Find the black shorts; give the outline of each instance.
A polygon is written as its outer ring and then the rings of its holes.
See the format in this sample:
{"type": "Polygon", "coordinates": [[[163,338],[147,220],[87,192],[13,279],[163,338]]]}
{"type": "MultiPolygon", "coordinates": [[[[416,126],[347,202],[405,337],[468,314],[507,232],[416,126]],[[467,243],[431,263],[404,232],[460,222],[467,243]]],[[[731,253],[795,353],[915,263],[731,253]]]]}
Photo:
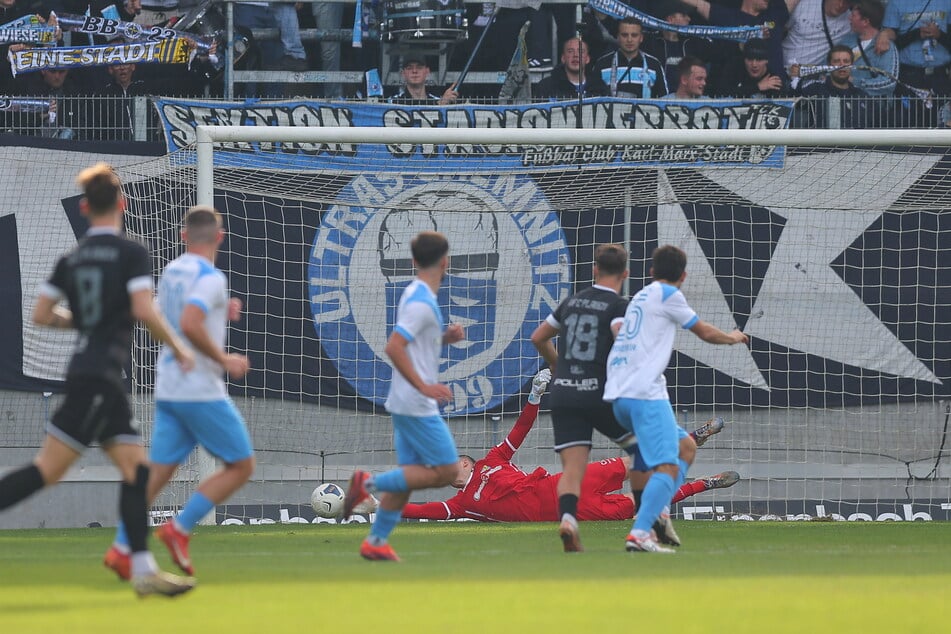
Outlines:
{"type": "Polygon", "coordinates": [[[583,445],[590,447],[592,443],[593,430],[597,430],[610,439],[615,442],[631,433],[621,427],[614,417],[612,405],[603,401],[595,405],[586,407],[553,407],[551,413],[554,436],[554,448],[557,453],[568,446],[583,445]]]}
{"type": "Polygon", "coordinates": [[[118,442],[140,445],[141,439],[138,430],[132,425],[132,415],[127,395],[122,387],[111,381],[96,377],[67,377],[65,398],[53,416],[47,432],[79,452],[97,441],[102,445],[118,442]]]}

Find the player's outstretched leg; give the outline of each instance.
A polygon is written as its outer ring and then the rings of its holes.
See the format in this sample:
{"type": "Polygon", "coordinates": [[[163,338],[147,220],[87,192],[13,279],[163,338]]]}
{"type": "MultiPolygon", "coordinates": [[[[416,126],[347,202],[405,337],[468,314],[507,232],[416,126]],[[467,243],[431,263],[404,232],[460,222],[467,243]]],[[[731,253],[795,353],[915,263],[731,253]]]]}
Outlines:
{"type": "Polygon", "coordinates": [[[740,475],[735,471],[726,471],[710,477],[701,479],[706,490],[719,489],[732,487],[734,485],[739,481],[740,475]]]}
{"type": "Polygon", "coordinates": [[[355,507],[368,498],[370,494],[365,485],[370,476],[368,472],[360,470],[356,470],[351,476],[345,498],[343,512],[343,517],[348,518],[352,515],[355,507]]]}
{"type": "Polygon", "coordinates": [[[721,432],[725,426],[725,422],[723,418],[718,416],[708,421],[690,434],[695,441],[697,447],[701,446],[712,436],[721,432]]]}

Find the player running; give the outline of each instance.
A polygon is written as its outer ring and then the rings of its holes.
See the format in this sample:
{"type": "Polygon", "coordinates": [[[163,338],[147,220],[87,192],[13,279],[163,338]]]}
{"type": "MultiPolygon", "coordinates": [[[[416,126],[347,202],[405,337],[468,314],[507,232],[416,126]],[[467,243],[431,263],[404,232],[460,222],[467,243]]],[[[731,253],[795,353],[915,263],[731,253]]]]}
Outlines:
{"type": "Polygon", "coordinates": [[[677,327],[688,329],[707,343],[729,345],[748,342],[748,337],[738,329],[728,333],[700,319],[687,303],[680,288],[686,277],[687,254],[675,246],[665,245],[653,250],[651,273],[654,281],[642,289],[632,298],[608,360],[604,400],[612,404],[617,419],[624,427],[637,435],[639,451],[651,474],[643,492],[638,515],[626,540],[626,549],[631,552],[670,553],[674,550],[659,545],[651,535],[653,525],[686,477],[689,462],[680,455],[680,438],[686,434],[677,423],[668,395],[664,373],[670,358],[677,327]]]}
{"type": "MultiPolygon", "coordinates": [[[[249,361],[245,355],[226,352],[227,323],[240,318],[241,302],[229,297],[226,276],[214,266],[216,253],[225,236],[220,215],[212,206],[194,206],[186,212],[182,234],[187,251],[166,266],[159,284],[159,303],[166,318],[196,352],[196,368],[186,375],[172,361],[172,351],[166,348],[157,361],[155,394],[156,404],[155,422],[150,453],[151,471],[147,491],[148,502],[152,502],[197,444],[224,463],[223,467],[201,482],[178,516],[158,528],[156,534],[167,546],[174,562],[189,575],[194,573],[188,549],[191,530],[207,514],[245,484],[252,474],[255,462],[248,432],[243,418],[228,395],[223,375],[226,371],[233,378],[242,378],[249,371],[249,361]]],[[[104,564],[124,580],[129,576],[128,538],[124,525],[120,524],[114,543],[106,554],[104,564]]]]}
{"type": "Polygon", "coordinates": [[[438,403],[451,400],[450,387],[437,382],[441,345],[463,341],[465,333],[460,325],[445,325],[435,296],[449,265],[449,243],[443,234],[425,230],[411,240],[411,251],[416,277],[405,289],[399,301],[395,326],[386,344],[385,351],[394,369],[385,407],[392,417],[398,468],[375,476],[360,470],[353,472],[346,495],[343,516],[350,517],[355,507],[376,491],[383,492],[370,534],[361,544],[360,555],[367,560],[400,561],[387,539],[399,520],[413,490],[442,487],[452,484],[458,477],[457,450],[449,429],[439,413],[438,403]]]}
{"type": "Polygon", "coordinates": [[[0,479],[0,509],[5,509],[46,487],[54,485],[89,445],[97,441],[121,473],[119,512],[127,531],[128,573],[139,597],[154,594],[172,596],[192,590],[196,580],[161,572],[147,547],[148,527],[146,492],[149,471],[138,430],[131,424],[132,414],[122,379],[123,367],[129,363],[134,321],[142,322],[156,339],[167,344],[169,364],[186,373],[195,365],[193,355],[158,312],[153,301],[150,256],[146,247],[120,234],[125,202],[119,179],[109,165],[102,163],[81,172],[76,179],[85,192],[80,204],[81,213],[89,220],[90,228],[72,251],[60,258],[50,279],[40,289],[32,319],[38,325],[77,330],[79,336],[66,373],[66,397],[51,419],[44,442],[32,464],[10,472],[0,479]],[[66,298],[70,309],[57,305],[66,298]]]}

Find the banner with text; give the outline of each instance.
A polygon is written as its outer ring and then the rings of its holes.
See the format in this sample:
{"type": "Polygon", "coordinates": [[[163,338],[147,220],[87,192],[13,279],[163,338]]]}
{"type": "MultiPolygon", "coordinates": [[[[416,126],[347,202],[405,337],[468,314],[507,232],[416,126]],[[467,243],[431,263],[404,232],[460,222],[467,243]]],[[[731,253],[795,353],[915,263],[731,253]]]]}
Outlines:
{"type": "MultiPolygon", "coordinates": [[[[165,99],[156,102],[170,153],[195,142],[195,127],[199,125],[337,127],[508,128],[575,128],[579,121],[585,129],[786,129],[795,101],[678,100],[632,100],[595,97],[580,105],[573,101],[520,105],[413,106],[365,103],[334,103],[303,101],[227,103],[165,99]]],[[[679,167],[712,165],[732,166],[781,167],[786,153],[782,147],[706,146],[689,147],[659,146],[552,147],[522,146],[475,147],[468,145],[415,146],[402,144],[385,146],[387,153],[410,169],[449,170],[471,164],[471,155],[494,153],[493,167],[500,169],[554,169],[570,166],[633,165],[679,167]]],[[[283,166],[292,169],[319,169],[331,157],[336,166],[368,171],[367,156],[379,150],[373,145],[294,143],[222,143],[216,165],[229,166],[229,156],[239,155],[235,164],[249,166],[249,153],[272,152],[279,145],[283,166]]],[[[261,155],[262,168],[272,159],[261,155]]]]}

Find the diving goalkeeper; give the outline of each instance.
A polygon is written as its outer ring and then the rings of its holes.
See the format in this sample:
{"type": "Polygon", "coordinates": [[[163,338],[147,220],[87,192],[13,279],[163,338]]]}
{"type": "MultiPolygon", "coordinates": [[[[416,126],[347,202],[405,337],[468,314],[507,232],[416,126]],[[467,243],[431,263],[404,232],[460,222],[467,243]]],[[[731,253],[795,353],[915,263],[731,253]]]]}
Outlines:
{"type": "MultiPolygon", "coordinates": [[[[447,501],[418,504],[408,503],[403,510],[403,518],[440,520],[466,518],[481,521],[503,522],[558,521],[560,517],[558,506],[557,484],[562,474],[549,474],[542,466],[527,474],[512,463],[512,459],[534,424],[538,413],[540,399],[551,377],[550,371],[544,368],[534,378],[531,394],[517,421],[504,440],[492,449],[480,461],[466,455],[459,457],[460,475],[451,485],[460,491],[447,501]]],[[[617,493],[627,481],[630,460],[627,456],[607,459],[589,464],[585,473],[578,505],[578,520],[623,520],[635,516],[635,505],[632,493],[617,493]]],[[[736,471],[728,471],[720,474],[686,483],[676,492],[673,503],[706,490],[730,487],[740,479],[736,471]]],[[[691,433],[698,446],[723,429],[723,419],[715,418],[691,433]]]]}

